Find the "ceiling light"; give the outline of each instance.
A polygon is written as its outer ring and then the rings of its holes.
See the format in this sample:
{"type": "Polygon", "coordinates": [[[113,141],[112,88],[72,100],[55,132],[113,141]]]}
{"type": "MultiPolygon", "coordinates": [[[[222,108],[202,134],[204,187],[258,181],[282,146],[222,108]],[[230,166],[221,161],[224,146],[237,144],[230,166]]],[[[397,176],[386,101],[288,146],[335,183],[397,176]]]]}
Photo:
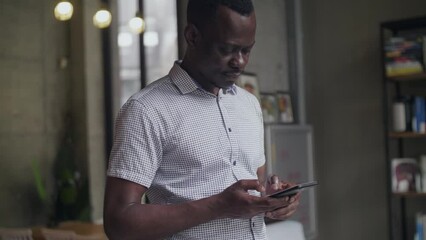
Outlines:
{"type": "Polygon", "coordinates": [[[145,22],[139,13],[137,13],[135,17],[132,18],[129,22],[129,26],[132,32],[138,34],[142,33],[145,29],[145,22]]]}
{"type": "Polygon", "coordinates": [[[68,1],[61,1],[55,6],[54,11],[54,15],[57,20],[64,21],[71,19],[71,18],[73,14],[73,5],[68,1]]]}
{"type": "Polygon", "coordinates": [[[112,16],[110,12],[108,10],[104,9],[99,9],[95,14],[93,18],[93,24],[97,27],[103,29],[101,28],[106,28],[110,26],[112,20],[112,16]]]}

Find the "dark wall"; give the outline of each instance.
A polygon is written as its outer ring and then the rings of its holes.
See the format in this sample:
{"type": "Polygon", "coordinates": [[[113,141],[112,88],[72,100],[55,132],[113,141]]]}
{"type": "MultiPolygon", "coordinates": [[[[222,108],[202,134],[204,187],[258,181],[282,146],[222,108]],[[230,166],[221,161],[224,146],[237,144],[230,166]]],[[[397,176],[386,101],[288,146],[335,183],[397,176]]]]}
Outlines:
{"type": "Polygon", "coordinates": [[[320,184],[318,191],[319,225],[320,239],[329,240],[369,240],[384,240],[389,239],[388,219],[386,165],[384,154],[384,141],[382,107],[382,89],[379,24],[384,21],[394,20],[426,14],[426,1],[420,0],[407,1],[399,0],[380,0],[372,1],[366,0],[348,1],[325,0],[321,1],[302,1],[302,8],[304,35],[304,46],[306,67],[307,103],[307,119],[315,128],[315,154],[317,174],[320,184]]]}
{"type": "Polygon", "coordinates": [[[53,163],[57,157],[58,151],[65,133],[67,115],[70,109],[69,96],[70,84],[69,69],[60,67],[59,62],[61,58],[69,56],[68,47],[69,27],[67,23],[55,21],[53,15],[54,1],[14,0],[1,0],[0,5],[0,149],[0,226],[25,226],[45,223],[47,217],[45,204],[39,199],[35,183],[32,165],[33,160],[38,163],[43,180],[46,185],[48,197],[52,195],[53,182],[53,163]]]}
{"type": "Polygon", "coordinates": [[[71,218],[97,220],[102,217],[103,193],[105,178],[105,153],[103,75],[101,44],[101,31],[92,25],[92,15],[100,7],[96,1],[73,1],[75,9],[73,18],[66,22],[57,21],[53,15],[53,10],[57,2],[49,0],[0,0],[0,170],[0,226],[9,227],[22,227],[40,225],[71,218]],[[40,199],[34,173],[34,162],[38,165],[41,182],[46,190],[45,200],[40,199]],[[55,210],[57,201],[60,207],[55,210]]]}

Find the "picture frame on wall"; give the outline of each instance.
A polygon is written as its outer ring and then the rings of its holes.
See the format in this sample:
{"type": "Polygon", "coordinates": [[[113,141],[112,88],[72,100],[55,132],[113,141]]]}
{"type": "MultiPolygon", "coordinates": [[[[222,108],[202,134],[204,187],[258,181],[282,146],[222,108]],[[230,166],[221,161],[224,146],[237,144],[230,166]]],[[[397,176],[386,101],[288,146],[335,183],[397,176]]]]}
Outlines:
{"type": "Polygon", "coordinates": [[[260,96],[260,103],[262,110],[262,114],[264,123],[274,123],[278,122],[278,110],[277,99],[275,95],[276,94],[268,93],[261,93],[260,96]]]}
{"type": "Polygon", "coordinates": [[[258,83],[257,75],[252,73],[243,72],[240,76],[238,80],[236,81],[236,85],[242,88],[243,88],[257,97],[258,100],[260,100],[259,84],[258,83]]]}
{"type": "Polygon", "coordinates": [[[291,95],[288,93],[282,92],[278,92],[276,95],[277,100],[278,112],[278,116],[279,122],[284,123],[293,123],[294,121],[293,109],[292,104],[291,95]]]}

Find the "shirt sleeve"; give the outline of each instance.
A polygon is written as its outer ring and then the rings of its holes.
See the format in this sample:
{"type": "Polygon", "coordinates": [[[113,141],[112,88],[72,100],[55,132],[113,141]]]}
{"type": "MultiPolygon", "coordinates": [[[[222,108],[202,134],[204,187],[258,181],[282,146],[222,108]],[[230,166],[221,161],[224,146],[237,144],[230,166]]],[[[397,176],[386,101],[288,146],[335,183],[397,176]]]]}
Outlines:
{"type": "Polygon", "coordinates": [[[137,183],[146,187],[150,187],[160,163],[161,164],[163,144],[161,138],[159,122],[155,120],[155,114],[150,113],[141,103],[136,100],[129,100],[121,109],[116,121],[114,143],[111,151],[107,173],[108,176],[120,178],[137,183]]]}
{"type": "Polygon", "coordinates": [[[260,132],[259,138],[261,143],[260,144],[260,150],[261,154],[260,165],[259,167],[264,166],[266,162],[265,149],[264,138],[265,140],[264,131],[264,125],[263,116],[260,104],[258,100],[256,99],[255,103],[254,101],[256,111],[259,119],[259,127],[261,131],[260,132]]]}

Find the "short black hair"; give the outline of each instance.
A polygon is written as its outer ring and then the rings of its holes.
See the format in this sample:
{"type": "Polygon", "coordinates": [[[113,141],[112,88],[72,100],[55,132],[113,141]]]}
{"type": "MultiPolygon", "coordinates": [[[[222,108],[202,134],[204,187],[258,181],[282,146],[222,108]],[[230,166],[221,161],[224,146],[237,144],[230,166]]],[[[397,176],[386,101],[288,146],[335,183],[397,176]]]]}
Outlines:
{"type": "Polygon", "coordinates": [[[242,15],[247,16],[251,14],[254,10],[253,4],[251,0],[189,0],[187,7],[187,22],[195,25],[199,30],[203,30],[207,23],[214,21],[218,7],[221,5],[225,6],[242,15]]]}

